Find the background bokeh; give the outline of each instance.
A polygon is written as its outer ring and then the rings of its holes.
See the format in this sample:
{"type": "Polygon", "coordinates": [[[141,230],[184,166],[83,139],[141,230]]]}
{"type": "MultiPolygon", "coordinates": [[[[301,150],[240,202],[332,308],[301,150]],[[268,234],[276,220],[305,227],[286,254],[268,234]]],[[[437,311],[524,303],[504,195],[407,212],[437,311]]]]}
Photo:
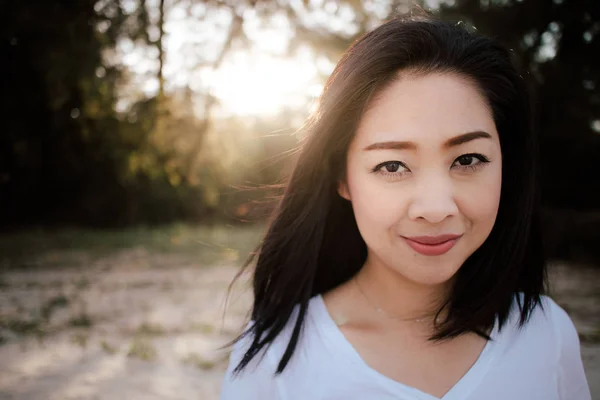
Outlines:
{"type": "Polygon", "coordinates": [[[551,295],[569,312],[579,331],[584,362],[594,397],[600,399],[600,79],[600,2],[596,0],[431,0],[425,1],[379,0],[82,0],[76,1],[0,0],[0,333],[0,399],[217,399],[228,351],[217,349],[241,330],[251,301],[244,278],[233,290],[227,314],[223,314],[226,289],[237,269],[257,243],[295,156],[303,122],[313,108],[326,79],[345,49],[358,37],[385,19],[418,5],[498,39],[510,48],[532,95],[536,126],[541,141],[544,239],[550,260],[551,295]]]}

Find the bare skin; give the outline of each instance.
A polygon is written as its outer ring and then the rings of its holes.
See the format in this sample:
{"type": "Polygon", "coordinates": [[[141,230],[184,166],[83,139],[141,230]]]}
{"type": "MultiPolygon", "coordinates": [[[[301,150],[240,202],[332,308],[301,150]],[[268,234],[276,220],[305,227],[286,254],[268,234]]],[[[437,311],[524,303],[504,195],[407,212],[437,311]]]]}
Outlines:
{"type": "Polygon", "coordinates": [[[476,361],[486,344],[486,340],[475,334],[470,333],[442,343],[434,343],[427,340],[432,325],[430,320],[422,322],[402,321],[386,318],[372,309],[365,301],[352,279],[322,296],[330,315],[346,338],[368,366],[391,379],[441,399],[468,371],[476,361]]]}

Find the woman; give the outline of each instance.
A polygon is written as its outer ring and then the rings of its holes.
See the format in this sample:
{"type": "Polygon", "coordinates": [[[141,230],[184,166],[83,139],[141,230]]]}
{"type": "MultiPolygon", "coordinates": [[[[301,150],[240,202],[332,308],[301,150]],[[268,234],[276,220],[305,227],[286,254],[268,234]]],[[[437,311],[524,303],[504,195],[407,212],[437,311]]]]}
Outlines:
{"type": "Polygon", "coordinates": [[[586,400],[591,398],[582,365],[577,333],[569,317],[545,293],[545,270],[540,241],[536,176],[536,139],[531,128],[528,98],[522,79],[511,64],[510,54],[496,43],[456,25],[427,18],[406,18],[391,20],[358,40],[342,58],[326,85],[289,183],[258,253],[253,283],[254,299],[250,325],[235,345],[223,386],[222,399],[386,399],[586,400]]]}

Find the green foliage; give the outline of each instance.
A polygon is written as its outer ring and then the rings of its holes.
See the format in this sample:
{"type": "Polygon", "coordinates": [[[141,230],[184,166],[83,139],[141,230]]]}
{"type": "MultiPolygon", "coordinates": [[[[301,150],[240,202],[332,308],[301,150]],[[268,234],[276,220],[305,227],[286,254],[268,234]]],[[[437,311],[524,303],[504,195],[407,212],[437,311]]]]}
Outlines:
{"type": "Polygon", "coordinates": [[[117,0],[90,0],[66,3],[32,0],[25,2],[4,2],[0,14],[2,26],[0,52],[10,62],[0,65],[0,72],[9,84],[1,105],[10,117],[0,122],[2,134],[0,141],[0,189],[4,194],[0,199],[1,219],[9,223],[70,223],[110,226],[144,222],[166,222],[190,216],[204,218],[217,206],[215,201],[204,206],[203,195],[216,192],[213,186],[182,184],[181,172],[172,168],[170,149],[152,141],[170,115],[161,112],[159,100],[155,98],[142,100],[132,109],[137,119],[133,122],[115,110],[126,75],[115,57],[115,48],[122,39],[131,40],[139,46],[155,44],[148,38],[149,18],[145,0],[141,0],[132,12],[127,11],[124,2],[117,0]]]}

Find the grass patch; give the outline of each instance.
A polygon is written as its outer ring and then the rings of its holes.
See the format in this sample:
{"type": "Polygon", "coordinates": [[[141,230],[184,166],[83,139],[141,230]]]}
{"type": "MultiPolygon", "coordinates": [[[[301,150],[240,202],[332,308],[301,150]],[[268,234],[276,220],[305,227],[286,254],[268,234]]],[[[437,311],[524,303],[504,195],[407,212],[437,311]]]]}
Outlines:
{"type": "Polygon", "coordinates": [[[40,310],[41,317],[44,321],[48,321],[55,309],[67,307],[69,305],[70,301],[65,295],[61,294],[53,297],[44,304],[40,310]]]}
{"type": "Polygon", "coordinates": [[[105,340],[102,340],[100,344],[102,350],[109,354],[113,355],[117,353],[118,351],[118,349],[114,346],[109,343],[105,340]]]}
{"type": "Polygon", "coordinates": [[[69,320],[68,324],[72,327],[85,328],[89,328],[93,325],[92,321],[88,315],[84,313],[81,314],[76,316],[75,316],[69,320]]]}
{"type": "Polygon", "coordinates": [[[165,335],[166,331],[160,324],[150,323],[145,322],[140,324],[136,330],[136,335],[149,336],[160,336],[165,335]]]}
{"type": "Polygon", "coordinates": [[[191,365],[202,370],[210,370],[214,368],[218,365],[218,361],[210,360],[204,358],[197,353],[191,353],[186,357],[182,360],[184,364],[191,365]]]}
{"type": "MultiPolygon", "coordinates": [[[[119,251],[136,248],[142,248],[152,254],[169,254],[176,255],[187,261],[202,265],[213,265],[219,262],[236,262],[247,257],[257,244],[264,230],[263,224],[236,226],[229,225],[197,226],[182,224],[174,224],[161,227],[141,227],[113,230],[68,229],[52,230],[32,230],[0,235],[0,253],[8,268],[45,268],[55,266],[68,267],[86,264],[119,251]]],[[[156,267],[165,267],[157,264],[156,267]]]]}
{"type": "Polygon", "coordinates": [[[19,335],[29,335],[34,334],[39,335],[45,333],[42,325],[42,321],[39,319],[26,320],[24,319],[5,319],[0,321],[0,327],[7,329],[19,335]]]}
{"type": "Polygon", "coordinates": [[[134,282],[127,284],[127,288],[130,289],[143,289],[151,287],[156,284],[155,283],[151,281],[143,281],[139,282],[134,282]]]}
{"type": "Polygon", "coordinates": [[[70,339],[72,343],[73,343],[83,348],[87,347],[88,342],[89,340],[89,336],[87,333],[83,332],[78,332],[74,334],[73,334],[70,339]]]}
{"type": "Polygon", "coordinates": [[[86,277],[81,277],[81,278],[75,281],[75,287],[80,290],[81,290],[85,289],[89,287],[91,283],[90,282],[86,277]]]}
{"type": "Polygon", "coordinates": [[[144,361],[152,361],[156,360],[158,355],[156,349],[152,343],[148,340],[140,337],[135,337],[130,346],[129,350],[127,354],[128,357],[140,359],[144,361]]]}
{"type": "Polygon", "coordinates": [[[213,325],[207,323],[203,323],[199,322],[200,323],[195,323],[190,326],[190,330],[196,332],[197,332],[208,335],[215,333],[216,329],[217,328],[213,325]]]}

